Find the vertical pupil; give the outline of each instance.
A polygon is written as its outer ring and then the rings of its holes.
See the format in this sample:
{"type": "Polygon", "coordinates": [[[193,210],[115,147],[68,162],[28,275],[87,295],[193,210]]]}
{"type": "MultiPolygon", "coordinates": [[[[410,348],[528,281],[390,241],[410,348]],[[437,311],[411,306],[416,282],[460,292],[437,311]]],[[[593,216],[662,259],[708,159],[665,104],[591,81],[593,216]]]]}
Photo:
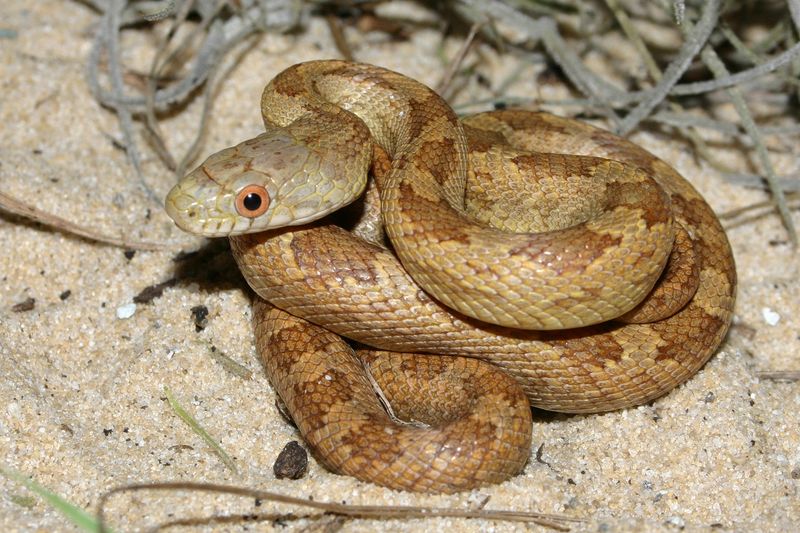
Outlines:
{"type": "Polygon", "coordinates": [[[244,199],[243,204],[245,208],[251,211],[255,211],[261,206],[262,202],[260,195],[253,193],[249,193],[244,199]]]}

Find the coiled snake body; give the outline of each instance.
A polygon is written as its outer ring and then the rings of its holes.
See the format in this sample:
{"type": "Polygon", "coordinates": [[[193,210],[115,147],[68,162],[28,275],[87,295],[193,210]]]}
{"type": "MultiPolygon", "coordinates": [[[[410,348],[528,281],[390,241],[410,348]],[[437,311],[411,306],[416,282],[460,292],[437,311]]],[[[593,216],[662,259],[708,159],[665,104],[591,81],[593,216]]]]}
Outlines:
{"type": "Polygon", "coordinates": [[[183,230],[207,236],[228,235],[240,270],[260,298],[253,304],[257,344],[271,381],[315,454],[331,469],[394,488],[451,492],[503,480],[521,471],[529,455],[531,418],[528,404],[561,412],[595,412],[635,405],[660,396],[695,373],[721,343],[731,320],[736,281],[732,253],[720,224],[700,195],[667,164],[626,140],[576,121],[528,111],[494,111],[459,121],[447,104],[423,84],[379,67],[336,61],[318,61],[296,65],[279,74],[266,88],[261,101],[266,133],[212,156],[171,190],[166,210],[183,230]],[[323,217],[363,197],[345,210],[360,220],[349,231],[323,217]],[[366,346],[356,355],[341,336],[366,346]],[[376,389],[392,409],[388,415],[376,397],[376,389]],[[365,184],[371,166],[376,181],[365,184]]]}

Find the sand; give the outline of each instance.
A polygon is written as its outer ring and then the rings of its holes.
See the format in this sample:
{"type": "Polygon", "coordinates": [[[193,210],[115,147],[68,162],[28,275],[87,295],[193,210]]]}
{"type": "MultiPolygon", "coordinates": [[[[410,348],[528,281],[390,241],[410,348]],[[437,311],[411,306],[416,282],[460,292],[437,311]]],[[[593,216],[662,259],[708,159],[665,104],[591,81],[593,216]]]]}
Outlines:
{"type": "MultiPolygon", "coordinates": [[[[790,531],[800,522],[800,384],[759,379],[757,371],[800,368],[799,263],[775,215],[728,229],[738,266],[740,284],[734,327],[714,358],[689,382],[649,405],[601,415],[569,416],[535,413],[532,456],[523,474],[503,484],[449,497],[395,492],[328,472],[312,459],[306,477],[297,481],[275,479],[271,468],[280,449],[300,435],[278,414],[273,393],[254,353],[247,289],[223,247],[183,235],[142,188],[125,155],[113,142],[121,137],[115,115],[94,102],[85,80],[86,60],[98,15],[81,4],[49,0],[33,3],[9,0],[0,7],[0,27],[16,30],[17,36],[0,40],[0,190],[41,209],[108,234],[171,244],[167,251],[132,253],[65,234],[0,212],[0,465],[21,472],[92,513],[103,491],[125,483],[176,480],[230,483],[305,497],[359,504],[426,505],[526,510],[566,514],[586,519],[575,531],[790,531]],[[209,448],[173,413],[166,400],[166,386],[232,456],[239,474],[232,474],[209,448]],[[145,288],[177,277],[177,281],[152,301],[131,307],[132,299],[145,288]],[[250,377],[232,372],[218,361],[220,352],[247,368],[250,377]],[[198,332],[191,309],[207,306],[207,326],[198,332]],[[207,255],[176,262],[177,252],[198,250],[207,255]]],[[[323,20],[312,18],[304,34],[266,37],[248,44],[214,103],[203,152],[204,156],[259,132],[258,97],[265,82],[282,69],[301,60],[338,56],[323,20]]],[[[109,512],[119,532],[184,517],[228,513],[299,512],[290,506],[198,494],[139,494],[114,499],[109,512]]],[[[640,130],[633,139],[677,166],[720,213],[764,199],[764,193],[728,184],[705,163],[696,161],[686,143],[662,131],[640,130]]],[[[407,42],[395,42],[379,34],[349,34],[360,60],[382,64],[434,85],[441,75],[438,29],[416,31],[407,42]]],[[[74,529],[57,511],[0,475],[0,531],[66,531],[74,529]]],[[[360,519],[343,523],[344,531],[450,531],[525,530],[527,526],[474,520],[433,519],[379,522],[360,519]]],[[[191,140],[200,107],[197,100],[162,124],[172,148],[181,152],[191,140]]],[[[146,71],[152,48],[145,32],[129,31],[126,35],[126,65],[146,71]]],[[[147,184],[160,199],[175,180],[146,148],[142,167],[147,184]]],[[[737,170],[752,171],[740,144],[718,137],[713,146],[737,170]]],[[[314,521],[263,522],[205,526],[206,530],[299,529],[314,521]]],[[[798,174],[798,146],[772,139],[782,149],[775,159],[779,175],[798,174]]],[[[532,66],[510,93],[556,95],[560,89],[539,83],[532,66]]],[[[482,67],[502,78],[515,64],[482,47],[482,67]]],[[[468,87],[459,99],[481,96],[480,87],[468,87]]],[[[448,39],[444,51],[452,58],[459,42],[448,39]]]]}

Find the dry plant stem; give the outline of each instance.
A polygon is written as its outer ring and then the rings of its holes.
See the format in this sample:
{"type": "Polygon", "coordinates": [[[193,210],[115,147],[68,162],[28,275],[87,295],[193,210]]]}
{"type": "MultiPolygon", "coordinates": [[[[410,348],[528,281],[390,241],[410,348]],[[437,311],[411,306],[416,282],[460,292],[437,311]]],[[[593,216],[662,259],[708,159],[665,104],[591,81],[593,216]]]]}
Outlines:
{"type": "Polygon", "coordinates": [[[472,25],[466,38],[455,57],[451,62],[445,74],[435,90],[439,94],[447,100],[446,92],[447,93],[457,72],[460,68],[468,52],[474,41],[478,31],[483,27],[484,23],[475,22],[472,25]]]}
{"type": "Polygon", "coordinates": [[[788,370],[786,371],[757,371],[755,375],[761,379],[766,379],[780,381],[796,381],[800,380],[800,370],[788,370]]]}
{"type": "Polygon", "coordinates": [[[786,42],[785,39],[786,35],[792,33],[792,21],[783,19],[777,22],[769,32],[759,41],[752,45],[752,51],[757,54],[765,54],[776,47],[786,42]]]}
{"type": "MultiPolygon", "coordinates": [[[[263,21],[262,2],[256,2],[245,11],[225,20],[219,16],[229,3],[221,1],[198,4],[194,2],[182,2],[178,7],[175,19],[168,32],[168,37],[152,62],[147,93],[142,96],[128,96],[122,83],[122,68],[120,64],[118,48],[120,30],[123,23],[121,11],[130,5],[126,0],[110,0],[92,3],[105,13],[104,24],[99,25],[98,34],[89,59],[88,80],[92,91],[100,102],[112,108],[117,112],[124,135],[124,144],[142,182],[150,197],[155,199],[154,194],[147,187],[139,170],[140,157],[135,143],[132,116],[138,113],[144,114],[145,128],[158,155],[167,166],[180,172],[195,153],[203,134],[202,126],[187,153],[177,165],[174,156],[169,152],[159,127],[156,113],[184,100],[199,86],[212,76],[226,52],[253,33],[262,31],[270,26],[263,21]],[[176,60],[196,40],[198,35],[203,35],[203,40],[194,58],[190,72],[176,82],[162,89],[156,89],[155,82],[166,68],[174,64],[176,60]],[[191,10],[199,11],[201,20],[197,27],[164,59],[168,45],[180,26],[185,23],[191,10]],[[107,91],[99,84],[99,66],[104,50],[108,56],[111,90],[107,91]]],[[[209,107],[205,101],[200,126],[205,123],[209,107]]],[[[296,16],[287,26],[296,23],[296,16]]],[[[205,97],[210,91],[204,90],[205,97]]]]}
{"type": "Polygon", "coordinates": [[[335,45],[337,49],[344,59],[350,61],[354,61],[354,55],[345,35],[341,22],[341,20],[333,15],[330,14],[325,17],[335,45]]]}
{"type": "MultiPolygon", "coordinates": [[[[107,14],[101,27],[90,59],[89,74],[90,85],[100,101],[113,108],[118,113],[126,147],[135,167],[139,168],[140,156],[133,139],[132,113],[145,111],[148,129],[161,156],[173,169],[174,165],[158,130],[154,112],[186,98],[191,91],[206,80],[225,51],[246,36],[264,28],[258,27],[260,4],[250,8],[235,20],[221,21],[216,17],[224,3],[210,4],[201,10],[201,20],[198,32],[207,31],[190,73],[177,83],[161,90],[150,90],[147,96],[126,96],[123,92],[121,72],[118,55],[120,25],[127,22],[121,19],[121,12],[129,3],[122,0],[93,3],[107,14]],[[110,93],[100,87],[98,81],[98,67],[102,51],[107,51],[112,89],[110,93]]],[[[545,17],[534,19],[499,0],[480,2],[476,0],[460,0],[460,4],[469,8],[471,16],[478,22],[495,18],[524,31],[534,39],[542,39],[550,52],[576,86],[590,97],[591,104],[621,128],[632,128],[634,122],[644,119],[636,116],[636,110],[621,123],[612,106],[639,103],[638,109],[646,110],[664,97],[654,89],[629,93],[615,87],[587,69],[561,38],[552,19],[545,17]]],[[[670,94],[696,94],[751,80],[784,64],[800,53],[800,45],[796,45],[773,59],[751,69],[711,81],[671,86],[670,94]]],[[[171,35],[184,19],[192,3],[188,2],[180,4],[171,35]]],[[[183,49],[194,38],[190,35],[175,53],[183,49]]],[[[789,2],[794,15],[797,11],[797,0],[789,2]]],[[[159,65],[159,69],[170,63],[171,58],[159,65]]],[[[144,188],[152,196],[139,173],[144,188]]],[[[615,0],[610,5],[617,5],[615,0]]]]}
{"type": "Polygon", "coordinates": [[[114,237],[102,234],[83,227],[64,219],[37,209],[14,198],[0,191],[0,208],[12,213],[53,228],[59,231],[79,236],[89,240],[128,249],[143,250],[162,250],[171,248],[170,244],[141,241],[132,241],[127,239],[114,237]]]}
{"type": "MultiPolygon", "coordinates": [[[[740,136],[742,142],[752,144],[749,139],[738,124],[725,120],[714,119],[685,112],[678,112],[660,111],[649,118],[648,120],[654,121],[681,127],[694,127],[708,129],[718,131],[727,135],[736,136],[740,136]]],[[[762,127],[761,132],[766,135],[783,136],[800,134],[800,124],[792,125],[768,127],[762,127]]]]}
{"type": "MultiPolygon", "coordinates": [[[[620,6],[617,0],[607,0],[606,2],[619,22],[623,30],[639,52],[651,77],[657,82],[663,80],[663,73],[650,53],[639,33],[631,22],[626,13],[620,6]]],[[[698,153],[716,168],[725,171],[731,171],[727,167],[717,160],[712,154],[707,145],[695,128],[686,128],[685,132],[694,145],[698,153]]],[[[674,101],[669,103],[671,109],[676,113],[682,112],[684,108],[674,101]]]]}
{"type": "Polygon", "coordinates": [[[656,62],[650,53],[646,45],[625,11],[620,5],[618,0],[606,0],[606,3],[614,15],[623,31],[625,33],[639,53],[651,77],[657,81],[661,78],[661,71],[656,62]]]}
{"type": "MultiPolygon", "coordinates": [[[[777,176],[773,168],[760,131],[752,117],[740,89],[736,87],[729,87],[728,93],[742,121],[744,129],[754,143],[759,160],[766,175],[767,182],[772,193],[778,210],[793,246],[797,247],[797,234],[777,176]]],[[[703,61],[710,70],[718,82],[723,79],[732,80],[744,73],[731,76],[724,64],[711,46],[707,45],[700,54],[703,61]]],[[[688,19],[684,21],[683,29],[688,41],[700,31],[688,19]]],[[[780,56],[786,58],[800,51],[797,45],[780,56]]],[[[711,90],[720,88],[718,85],[714,87],[713,82],[699,82],[711,90]]],[[[705,12],[700,22],[701,26],[705,18],[705,12]]],[[[707,3],[706,12],[709,7],[707,3]]],[[[761,64],[758,68],[765,66],[761,64]]]]}
{"type": "MultiPolygon", "coordinates": [[[[797,247],[798,243],[797,233],[782,190],[759,129],[752,117],[741,91],[738,87],[732,87],[727,90],[742,121],[743,126],[755,144],[757,154],[777,207],[793,247],[797,247]]],[[[716,77],[728,76],[727,69],[714,50],[710,47],[706,47],[701,54],[702,59],[716,77]]]]}
{"type": "Polygon", "coordinates": [[[800,0],[788,0],[789,8],[792,20],[796,31],[800,35],[800,0]]]}
{"type": "MultiPolygon", "coordinates": [[[[744,44],[728,25],[724,24],[719,29],[731,45],[744,56],[747,60],[756,65],[756,68],[762,67],[766,64],[763,59],[759,55],[744,44]]],[[[783,82],[793,85],[800,85],[800,80],[784,73],[777,73],[783,82]]],[[[796,48],[800,48],[800,46],[796,45],[789,50],[790,53],[796,48]]]]}
{"type": "MultiPolygon", "coordinates": [[[[800,59],[795,58],[790,65],[789,69],[789,73],[793,78],[800,79],[800,59]]],[[[795,102],[796,101],[800,100],[800,86],[797,86],[792,96],[795,102]]],[[[788,40],[795,38],[792,34],[788,34],[786,38],[788,40]]]]}
{"type": "MultiPolygon", "coordinates": [[[[796,79],[800,79],[800,58],[795,58],[789,66],[789,75],[796,79]]],[[[800,34],[800,30],[786,32],[785,39],[788,44],[794,42],[796,43],[800,34]]],[[[797,86],[792,96],[795,101],[800,100],[800,86],[797,86]]]]}
{"type": "MultiPolygon", "coordinates": [[[[730,231],[735,228],[749,225],[774,215],[775,211],[774,206],[771,206],[768,210],[746,217],[737,220],[724,225],[725,231],[730,231]]],[[[780,242],[779,240],[774,242],[780,242]]]]}
{"type": "MultiPolygon", "coordinates": [[[[189,14],[188,7],[179,11],[178,15],[169,32],[167,38],[153,60],[146,98],[145,111],[146,126],[153,133],[156,145],[163,154],[162,159],[169,169],[175,170],[178,177],[182,176],[190,162],[196,154],[205,133],[205,128],[210,110],[210,97],[213,77],[219,66],[218,60],[211,63],[205,75],[202,96],[203,105],[200,120],[195,138],[177,165],[173,156],[169,151],[160,130],[156,116],[156,101],[157,91],[155,82],[161,75],[189,46],[198,33],[208,31],[210,26],[225,6],[225,2],[220,2],[209,16],[202,20],[197,30],[186,37],[162,62],[162,58],[166,53],[171,37],[175,35],[180,24],[184,23],[189,14]]],[[[241,38],[246,38],[248,34],[244,34],[241,38]]],[[[235,41],[229,43],[232,48],[235,41]]],[[[187,1],[186,6],[192,4],[187,1]]],[[[224,56],[220,53],[219,58],[224,56]]]]}
{"type": "MultiPolygon", "coordinates": [[[[749,205],[728,211],[717,215],[721,219],[728,219],[733,218],[745,213],[753,210],[766,208],[768,207],[774,209],[775,203],[770,200],[749,205]]],[[[800,198],[800,192],[796,191],[791,191],[786,193],[786,199],[793,200],[800,198]]]]}
{"type": "Polygon", "coordinates": [[[509,87],[510,87],[519,80],[526,69],[526,67],[530,67],[530,64],[519,60],[518,67],[511,72],[504,80],[503,79],[494,91],[493,89],[494,94],[501,95],[505,94],[509,87]]]}
{"type": "Polygon", "coordinates": [[[212,100],[211,95],[214,91],[216,84],[213,79],[214,77],[213,73],[209,73],[209,77],[203,88],[202,95],[202,100],[203,104],[199,123],[196,129],[197,132],[191,144],[175,168],[175,175],[177,180],[186,173],[188,165],[196,156],[199,151],[201,144],[207,130],[207,125],[210,114],[212,100]]]}
{"type": "MultiPolygon", "coordinates": [[[[200,516],[175,519],[165,521],[143,531],[147,533],[159,533],[165,531],[180,530],[176,528],[194,528],[187,531],[198,531],[202,528],[217,527],[231,524],[234,530],[251,530],[247,525],[262,522],[270,522],[283,528],[303,520],[313,521],[306,526],[298,529],[299,533],[337,533],[348,519],[344,517],[310,512],[301,514],[289,512],[290,513],[252,513],[200,516]]],[[[222,531],[229,531],[223,527],[222,531]]]]}
{"type": "MultiPolygon", "coordinates": [[[[189,41],[190,37],[184,40],[171,55],[167,60],[162,61],[172,37],[176,34],[177,27],[184,22],[189,12],[186,8],[191,2],[186,2],[179,11],[170,29],[167,33],[167,37],[158,50],[152,62],[147,85],[145,108],[145,129],[150,133],[152,141],[157,153],[167,167],[172,170],[176,169],[176,164],[173,156],[167,147],[156,117],[155,97],[157,90],[156,81],[170,61],[179,54],[189,41]]],[[[209,18],[201,21],[201,31],[206,28],[209,18]]]]}
{"type": "Polygon", "coordinates": [[[583,64],[580,59],[567,45],[557,30],[554,21],[547,19],[541,22],[541,37],[548,52],[554,57],[565,73],[581,92],[586,95],[595,107],[615,125],[620,125],[621,119],[611,104],[612,99],[607,96],[618,89],[591,73],[583,64]]]}
{"type": "MultiPolygon", "coordinates": [[[[730,173],[725,176],[730,183],[750,188],[762,189],[767,189],[768,186],[760,175],[741,173],[730,173]]],[[[778,176],[778,182],[784,192],[791,192],[800,191],[800,179],[796,176],[778,176]]]]}
{"type": "Polygon", "coordinates": [[[216,65],[209,71],[207,81],[203,87],[202,96],[201,96],[203,104],[200,116],[200,120],[196,130],[196,134],[192,142],[175,168],[175,174],[178,179],[186,173],[188,165],[192,162],[199,152],[201,145],[207,131],[207,125],[210,117],[213,95],[227,77],[227,75],[236,65],[236,61],[232,61],[224,70],[218,78],[217,74],[218,66],[216,65]]]}
{"type": "MultiPolygon", "coordinates": [[[[226,28],[219,24],[208,24],[209,30],[196,56],[190,72],[175,84],[157,91],[153,99],[156,110],[164,110],[177,103],[184,101],[188,95],[205,81],[209,72],[226,50],[254,31],[253,14],[248,10],[247,14],[250,25],[230,30],[231,35],[225,35],[226,28]]],[[[130,96],[114,90],[108,92],[99,85],[99,57],[106,41],[112,38],[105,32],[113,30],[112,36],[119,32],[119,25],[108,30],[101,29],[94,46],[93,53],[89,60],[88,82],[93,92],[98,100],[109,107],[124,106],[136,113],[144,111],[147,101],[145,96],[130,96]]]]}
{"type": "MultiPolygon", "coordinates": [[[[658,88],[630,92],[622,90],[593,73],[585,67],[580,59],[568,46],[558,32],[552,19],[545,17],[534,19],[523,13],[517,11],[499,0],[460,0],[459,3],[469,8],[468,14],[476,13],[491,20],[499,20],[529,36],[528,44],[536,40],[542,40],[553,58],[563,70],[572,83],[596,105],[600,102],[610,105],[623,106],[647,101],[656,95],[658,88]]],[[[788,63],[800,55],[800,47],[792,46],[781,54],[753,68],[733,74],[707,81],[672,85],[668,94],[682,96],[700,94],[729,87],[755,79],[788,63]]]]}
{"type": "MultiPolygon", "coordinates": [[[[700,94],[722,89],[752,81],[785,65],[795,59],[800,53],[800,47],[793,44],[788,49],[769,60],[761,62],[751,69],[744,70],[732,75],[717,77],[712,80],[674,85],[670,91],[671,95],[678,96],[700,94]]],[[[621,104],[635,102],[647,97],[651,90],[637,91],[625,94],[626,100],[619,102],[621,104]]]]}
{"type": "Polygon", "coordinates": [[[500,0],[459,0],[469,14],[478,14],[487,20],[498,20],[529,36],[528,45],[540,39],[550,54],[559,65],[570,80],[603,114],[616,124],[620,119],[608,102],[615,100],[620,97],[625,97],[625,93],[589,71],[582,63],[580,59],[567,45],[559,34],[554,21],[547,17],[535,19],[514,9],[500,0]]]}
{"type": "Polygon", "coordinates": [[[732,87],[750,81],[752,81],[765,74],[772,72],[790,62],[800,54],[800,42],[777,56],[754,67],[734,74],[727,73],[713,80],[677,85],[672,89],[671,94],[676,95],[686,95],[699,94],[732,87]]]}
{"type": "MultiPolygon", "coordinates": [[[[800,45],[795,44],[777,56],[755,67],[741,71],[735,74],[731,74],[712,80],[673,85],[669,91],[669,95],[680,96],[685,96],[701,94],[734,86],[743,83],[752,81],[785,65],[800,56],[800,45]]],[[[652,97],[655,89],[626,92],[617,89],[579,65],[575,65],[579,72],[582,68],[586,71],[580,75],[596,84],[596,88],[603,87],[609,90],[606,96],[608,101],[620,106],[627,105],[645,100],[652,97]]],[[[567,45],[559,37],[553,37],[553,41],[558,47],[567,45]]],[[[576,55],[575,60],[580,61],[576,55]]],[[[563,56],[568,58],[569,54],[563,56]]],[[[560,54],[563,51],[557,50],[560,54]]]]}
{"type": "Polygon", "coordinates": [[[324,502],[294,497],[278,493],[233,486],[214,484],[175,482],[171,483],[133,484],[115,488],[104,493],[98,503],[97,519],[100,533],[109,532],[105,518],[105,508],[109,498],[118,493],[150,490],[157,491],[172,491],[183,490],[222,493],[317,509],[326,513],[355,518],[392,519],[432,518],[436,517],[469,518],[534,523],[560,531],[569,531],[568,523],[583,523],[583,519],[568,516],[521,511],[491,510],[479,509],[475,510],[465,509],[427,507],[351,505],[329,502],[324,502]]]}
{"type": "MultiPolygon", "coordinates": [[[[125,5],[124,0],[110,0],[106,8],[104,19],[100,26],[102,29],[95,49],[98,55],[101,47],[101,43],[105,44],[108,62],[109,76],[113,91],[119,94],[123,94],[124,86],[122,69],[119,62],[118,37],[119,28],[121,24],[121,13],[125,5]]],[[[142,188],[151,199],[157,202],[160,200],[145,182],[141,169],[140,155],[134,139],[135,135],[133,125],[132,113],[124,106],[118,105],[111,105],[118,117],[123,136],[123,144],[129,159],[134,168],[142,188]]]]}
{"type": "Polygon", "coordinates": [[[650,115],[653,109],[664,100],[673,87],[681,77],[708,39],[715,26],[718,18],[720,0],[710,0],[705,3],[701,17],[695,28],[686,34],[686,39],[677,56],[669,65],[652,91],[652,96],[641,102],[628,114],[617,129],[618,134],[626,136],[645,118],[650,115]]]}

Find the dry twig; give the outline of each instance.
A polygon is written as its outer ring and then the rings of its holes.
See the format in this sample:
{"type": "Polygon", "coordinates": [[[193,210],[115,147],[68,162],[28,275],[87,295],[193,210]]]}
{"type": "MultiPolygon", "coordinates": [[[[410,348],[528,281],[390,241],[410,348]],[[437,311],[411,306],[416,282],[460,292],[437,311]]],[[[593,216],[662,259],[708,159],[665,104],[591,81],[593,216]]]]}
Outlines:
{"type": "Polygon", "coordinates": [[[65,233],[75,235],[93,241],[133,250],[164,250],[174,247],[167,243],[161,243],[131,240],[121,237],[114,237],[89,229],[57,216],[40,210],[16,199],[0,191],[0,208],[9,212],[52,228],[65,233]]]}
{"type": "Polygon", "coordinates": [[[473,518],[513,522],[534,523],[560,531],[569,531],[568,524],[582,523],[583,519],[567,516],[524,511],[518,511],[400,506],[351,505],[333,502],[326,502],[300,498],[273,492],[216,484],[175,482],[170,483],[133,484],[116,488],[104,493],[98,504],[97,519],[101,533],[109,531],[106,525],[105,510],[108,499],[115,494],[127,492],[187,490],[228,494],[253,498],[257,500],[288,504],[315,509],[324,513],[353,518],[365,518],[382,520],[443,517],[460,518],[473,518]]]}

